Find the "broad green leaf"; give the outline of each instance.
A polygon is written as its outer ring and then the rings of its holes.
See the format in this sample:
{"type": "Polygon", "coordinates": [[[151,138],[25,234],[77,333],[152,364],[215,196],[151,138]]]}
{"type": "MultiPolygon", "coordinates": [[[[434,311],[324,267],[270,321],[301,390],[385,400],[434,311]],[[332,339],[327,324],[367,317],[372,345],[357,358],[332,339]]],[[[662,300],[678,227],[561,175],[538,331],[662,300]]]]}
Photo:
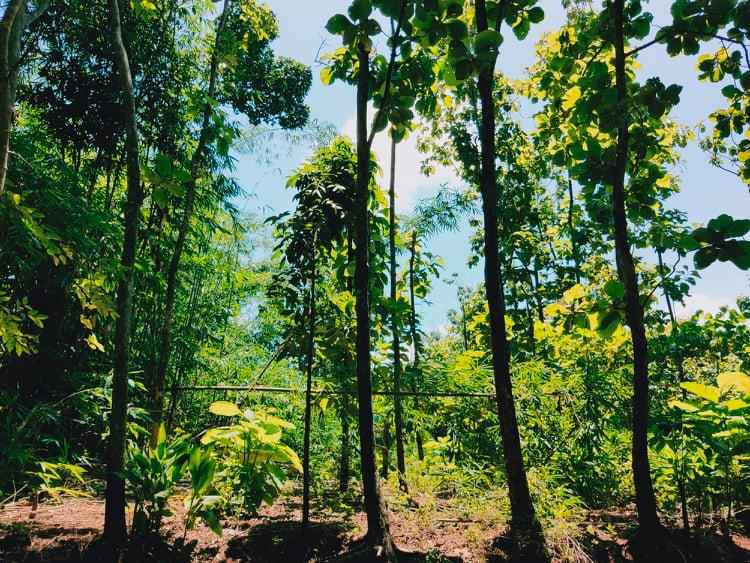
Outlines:
{"type": "Polygon", "coordinates": [[[725,372],[718,375],[717,379],[718,385],[722,393],[725,393],[733,389],[741,392],[745,394],[750,394],[750,376],[747,375],[741,372],[725,372]]]}
{"type": "Polygon", "coordinates": [[[670,407],[678,409],[689,413],[696,412],[700,409],[699,408],[689,403],[683,401],[677,400],[673,400],[668,403],[670,407]]]}
{"type": "Polygon", "coordinates": [[[474,45],[477,53],[485,53],[498,48],[503,40],[502,35],[498,32],[494,30],[484,30],[476,35],[474,41],[474,45]]]}
{"type": "Polygon", "coordinates": [[[235,404],[227,401],[216,401],[210,405],[209,412],[216,415],[223,416],[236,416],[242,413],[239,407],[235,404]]]}
{"type": "Polygon", "coordinates": [[[687,382],[681,383],[681,387],[687,391],[699,397],[707,400],[716,404],[719,400],[720,394],[719,388],[695,382],[687,382]]]}

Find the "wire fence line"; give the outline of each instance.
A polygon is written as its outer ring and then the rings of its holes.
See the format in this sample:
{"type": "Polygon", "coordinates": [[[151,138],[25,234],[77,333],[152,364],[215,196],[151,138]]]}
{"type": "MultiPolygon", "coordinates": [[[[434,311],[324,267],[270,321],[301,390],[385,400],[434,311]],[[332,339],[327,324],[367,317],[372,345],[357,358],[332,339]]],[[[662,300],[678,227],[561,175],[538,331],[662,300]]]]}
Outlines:
{"type": "MultiPolygon", "coordinates": [[[[174,391],[184,392],[219,391],[270,393],[303,394],[307,391],[302,388],[259,386],[239,386],[223,385],[213,386],[208,385],[204,386],[178,386],[173,388],[174,391]]],[[[495,398],[495,394],[491,393],[467,392],[427,392],[405,391],[396,392],[392,391],[372,391],[373,396],[427,397],[442,398],[495,398]]],[[[312,394],[333,395],[357,395],[357,390],[337,390],[322,388],[311,389],[312,394]]]]}

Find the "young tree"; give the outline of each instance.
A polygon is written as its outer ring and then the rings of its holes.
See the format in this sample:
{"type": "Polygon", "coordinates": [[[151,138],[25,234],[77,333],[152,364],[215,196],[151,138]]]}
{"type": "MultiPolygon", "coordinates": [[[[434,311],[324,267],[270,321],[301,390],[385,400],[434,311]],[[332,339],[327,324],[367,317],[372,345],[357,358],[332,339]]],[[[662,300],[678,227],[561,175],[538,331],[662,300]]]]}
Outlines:
{"type": "Polygon", "coordinates": [[[624,0],[615,0],[607,5],[614,25],[615,75],[616,98],[620,116],[618,124],[614,166],[612,172],[612,207],[617,268],[620,280],[624,284],[627,320],[630,328],[633,347],[634,385],[633,408],[633,430],[632,463],[640,528],[649,533],[654,534],[660,527],[648,456],[648,361],[647,340],[642,303],[640,299],[635,263],[631,252],[628,231],[625,188],[629,156],[628,85],[626,74],[625,29],[624,0]]]}
{"type": "Polygon", "coordinates": [[[610,296],[622,309],[629,328],[633,347],[632,468],[640,525],[646,544],[663,538],[652,482],[648,454],[649,379],[647,337],[643,311],[649,296],[641,296],[629,222],[653,221],[662,197],[671,192],[671,182],[666,169],[675,162],[673,149],[677,135],[665,115],[679,100],[680,86],[665,87],[657,77],[640,84],[635,81],[632,60],[641,48],[626,49],[628,39],[644,39],[649,33],[652,15],[641,11],[640,3],[614,0],[606,3],[603,12],[580,11],[572,15],[571,24],[550,41],[550,47],[545,53],[548,70],[537,77],[542,96],[552,100],[547,112],[537,118],[542,129],[562,131],[551,149],[555,161],[568,164],[573,179],[581,184],[589,215],[610,233],[614,243],[619,285],[610,287],[610,296]],[[557,71],[559,63],[567,66],[557,71]],[[614,73],[609,63],[614,60],[614,73]]]}
{"type": "MultiPolygon", "coordinates": [[[[399,108],[392,98],[391,86],[394,79],[398,51],[406,42],[402,31],[414,8],[409,0],[387,1],[354,0],[348,11],[348,16],[339,13],[330,19],[327,25],[328,32],[342,35],[346,47],[333,54],[331,67],[324,69],[324,81],[329,83],[336,79],[344,79],[356,84],[356,123],[357,171],[353,219],[355,255],[355,287],[357,328],[356,344],[359,429],[362,476],[368,527],[366,542],[367,546],[382,546],[386,558],[391,561],[397,559],[397,551],[389,531],[388,521],[380,493],[376,473],[372,397],[370,320],[370,244],[369,189],[372,173],[371,149],[375,134],[386,126],[389,121],[401,124],[405,117],[395,111],[399,108]],[[378,22],[371,18],[373,7],[379,8],[385,16],[395,21],[390,39],[390,55],[388,59],[380,55],[371,60],[373,52],[373,38],[382,32],[378,22]],[[373,95],[379,108],[370,126],[368,123],[368,102],[373,95]]],[[[413,103],[408,97],[405,101],[407,106],[413,103]]],[[[406,106],[405,113],[411,111],[406,106]]]]}
{"type": "Polygon", "coordinates": [[[485,290],[489,308],[493,370],[496,388],[497,405],[511,505],[511,527],[513,538],[514,559],[540,560],[546,557],[543,535],[533,507],[523,461],[510,372],[510,354],[506,332],[504,284],[499,253],[498,224],[498,210],[502,197],[496,171],[496,108],[493,97],[493,87],[495,80],[495,68],[502,39],[500,31],[504,21],[513,26],[514,33],[521,38],[526,37],[531,24],[543,20],[544,14],[534,0],[491,2],[475,0],[470,10],[459,2],[451,2],[444,6],[433,6],[417,25],[428,41],[440,46],[445,64],[441,80],[451,86],[455,86],[475,76],[480,108],[479,136],[480,156],[478,165],[484,224],[485,290]]]}
{"type": "Polygon", "coordinates": [[[107,480],[104,529],[104,539],[117,548],[122,545],[126,537],[125,506],[125,484],[122,475],[126,440],[130,341],[134,269],[138,235],[140,209],[143,198],[140,175],[139,139],[133,83],[128,55],[123,40],[118,0],[109,0],[109,32],[123,99],[123,109],[126,119],[127,194],[125,205],[125,228],[121,261],[122,270],[117,291],[117,317],[115,344],[115,361],[112,390],[112,405],[110,417],[110,433],[107,460],[107,480]]]}
{"type": "Polygon", "coordinates": [[[393,137],[391,144],[390,178],[389,189],[389,244],[390,310],[392,342],[393,367],[394,414],[396,439],[396,455],[400,486],[406,490],[406,474],[403,427],[402,399],[400,395],[401,389],[402,371],[400,338],[401,324],[398,312],[400,312],[397,288],[397,263],[396,256],[397,252],[396,243],[397,228],[396,221],[396,199],[395,195],[396,175],[396,157],[397,141],[393,137]]]}

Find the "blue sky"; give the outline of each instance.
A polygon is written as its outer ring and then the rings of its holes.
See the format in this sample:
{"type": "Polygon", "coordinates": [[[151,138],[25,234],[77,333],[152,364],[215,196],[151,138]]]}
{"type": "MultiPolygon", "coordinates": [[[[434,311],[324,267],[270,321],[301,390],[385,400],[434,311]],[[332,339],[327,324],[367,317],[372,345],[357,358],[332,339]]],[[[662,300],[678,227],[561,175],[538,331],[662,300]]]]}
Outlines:
{"type": "MultiPolygon", "coordinates": [[[[315,57],[339,46],[339,40],[327,34],[324,27],[330,15],[346,11],[347,0],[267,0],[279,19],[280,35],[274,46],[279,54],[292,57],[312,67],[314,83],[308,99],[314,119],[332,124],[341,132],[354,134],[355,95],[354,88],[340,84],[325,86],[319,80],[320,66],[315,57]]],[[[669,206],[686,211],[691,223],[702,223],[722,213],[745,218],[750,217],[750,196],[746,187],[735,177],[712,167],[696,143],[685,148],[682,164],[677,171],[682,180],[682,191],[669,201],[669,206]]],[[[682,102],[672,115],[682,124],[693,125],[706,120],[709,113],[722,105],[722,98],[716,85],[698,82],[693,57],[670,58],[658,44],[644,51],[639,58],[642,77],[659,76],[665,84],[676,83],[683,85],[682,102]]],[[[310,154],[307,148],[293,147],[271,162],[261,163],[252,154],[240,156],[236,176],[245,189],[253,195],[240,203],[245,210],[266,215],[286,210],[290,204],[290,192],[284,188],[286,176],[310,154]]],[[[683,312],[691,312],[699,308],[712,311],[725,304],[732,303],[738,294],[747,294],[748,276],[730,265],[716,264],[703,272],[683,312]]],[[[429,179],[419,173],[420,156],[413,138],[400,145],[397,161],[398,213],[407,213],[419,198],[432,194],[441,183],[456,181],[451,170],[442,170],[429,179]]],[[[546,12],[546,20],[533,28],[529,37],[521,44],[509,33],[501,50],[498,69],[512,78],[521,78],[534,58],[533,46],[543,33],[554,30],[562,24],[564,16],[560,1],[540,1],[546,12]]],[[[469,251],[469,231],[464,229],[458,232],[440,236],[432,240],[431,249],[445,259],[445,279],[456,273],[460,285],[474,284],[482,278],[481,267],[468,269],[466,262],[469,251]]],[[[426,328],[435,329],[444,323],[448,310],[456,306],[455,287],[438,281],[428,303],[421,307],[426,328]]],[[[669,24],[668,2],[659,0],[651,2],[655,25],[669,24]]],[[[387,137],[383,133],[375,142],[374,150],[379,156],[381,167],[388,169],[387,137]]]]}

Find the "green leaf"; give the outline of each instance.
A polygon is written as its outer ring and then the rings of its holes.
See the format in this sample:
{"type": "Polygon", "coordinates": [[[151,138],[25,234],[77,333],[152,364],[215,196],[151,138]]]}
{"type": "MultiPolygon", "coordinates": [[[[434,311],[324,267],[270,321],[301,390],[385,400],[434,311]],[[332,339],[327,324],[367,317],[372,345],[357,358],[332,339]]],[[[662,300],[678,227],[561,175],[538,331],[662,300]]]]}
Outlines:
{"type": "Polygon", "coordinates": [[[354,0],[348,10],[350,18],[354,21],[364,21],[369,17],[372,12],[371,0],[354,0]]]}
{"type": "Polygon", "coordinates": [[[476,35],[474,42],[475,50],[479,53],[486,53],[496,49],[500,46],[503,40],[502,35],[498,32],[494,30],[484,30],[476,35]]]}
{"type": "Polygon", "coordinates": [[[691,413],[696,412],[700,409],[694,405],[690,403],[678,400],[673,400],[668,403],[670,407],[679,409],[680,410],[691,413]]]}
{"type": "Polygon", "coordinates": [[[704,247],[697,251],[694,257],[694,261],[696,268],[700,269],[704,269],[711,265],[717,258],[716,251],[711,247],[704,247]]]}
{"type": "Polygon", "coordinates": [[[209,412],[216,415],[223,416],[236,416],[242,413],[239,407],[235,404],[227,401],[216,401],[210,405],[209,412]]]}
{"type": "Polygon", "coordinates": [[[326,24],[326,30],[330,33],[334,35],[339,35],[350,29],[354,28],[354,24],[343,14],[336,14],[330,18],[326,24]]]}
{"type": "Polygon", "coordinates": [[[609,280],[604,286],[603,290],[609,297],[615,301],[619,301],[623,299],[625,294],[625,289],[624,285],[620,282],[616,280],[609,280]]]}
{"type": "Polygon", "coordinates": [[[333,70],[329,67],[324,67],[320,72],[321,82],[325,85],[330,85],[335,81],[333,70]]]}
{"type": "Polygon", "coordinates": [[[681,383],[681,387],[692,394],[709,401],[713,403],[718,403],[720,396],[720,392],[719,388],[695,382],[687,382],[681,383]]]}
{"type": "Polygon", "coordinates": [[[201,517],[203,520],[212,531],[219,536],[223,536],[223,529],[219,520],[216,514],[211,510],[207,510],[201,513],[201,517]]]}
{"type": "Polygon", "coordinates": [[[544,20],[545,14],[543,9],[539,6],[535,6],[528,10],[527,15],[530,22],[534,23],[538,23],[544,20]]]}
{"type": "Polygon", "coordinates": [[[567,111],[574,107],[578,100],[581,98],[582,94],[580,87],[576,86],[567,91],[563,99],[562,109],[567,111]]]}

